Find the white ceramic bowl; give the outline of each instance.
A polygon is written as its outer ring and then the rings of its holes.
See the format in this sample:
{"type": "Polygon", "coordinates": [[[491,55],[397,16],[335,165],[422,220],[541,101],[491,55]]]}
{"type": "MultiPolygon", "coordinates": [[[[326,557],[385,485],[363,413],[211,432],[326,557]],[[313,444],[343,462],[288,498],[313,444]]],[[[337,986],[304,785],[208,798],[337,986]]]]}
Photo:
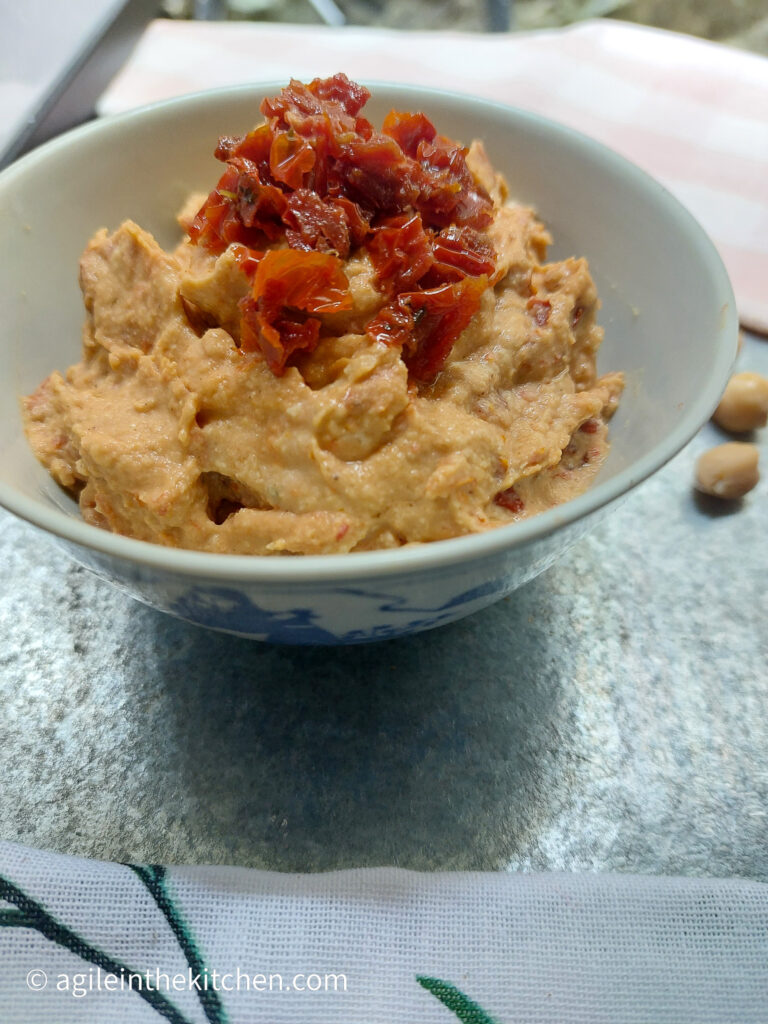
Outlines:
{"type": "Polygon", "coordinates": [[[204,626],[276,642],[333,644],[367,641],[425,629],[471,613],[505,595],[552,564],[608,506],[664,464],[694,435],[716,404],[736,354],[737,318],[727,274],[704,231],[677,201],[645,173],[600,144],[538,116],[481,100],[418,88],[375,84],[366,114],[378,124],[390,108],[425,110],[443,133],[463,141],[484,138],[494,164],[507,175],[513,196],[534,205],[555,235],[552,257],[587,256],[602,299],[601,321],[607,332],[598,363],[600,371],[625,370],[628,386],[611,428],[612,452],[594,488],[576,499],[531,519],[479,535],[392,551],[326,556],[283,557],[229,556],[170,549],[114,535],[83,523],[76,508],[33,457],[24,439],[18,397],[29,392],[54,368],[62,369],[79,359],[83,307],[77,281],[79,255],[95,229],[133,218],[169,247],[178,239],[174,214],[190,190],[209,190],[221,170],[212,153],[219,134],[241,134],[259,121],[258,103],[281,87],[272,83],[190,96],[87,125],[36,150],[0,175],[0,504],[60,540],[72,557],[141,601],[204,626]]]}

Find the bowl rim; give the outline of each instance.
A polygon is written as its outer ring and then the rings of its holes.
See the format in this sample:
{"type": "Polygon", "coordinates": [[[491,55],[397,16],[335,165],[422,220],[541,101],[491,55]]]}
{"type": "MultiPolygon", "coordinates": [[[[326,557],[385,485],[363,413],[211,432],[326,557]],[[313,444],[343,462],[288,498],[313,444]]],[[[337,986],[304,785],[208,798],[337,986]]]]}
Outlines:
{"type": "MultiPolygon", "coordinates": [[[[735,299],[727,272],[711,238],[689,210],[649,173],[603,143],[571,127],[534,112],[474,95],[417,85],[368,79],[362,83],[374,90],[392,90],[402,94],[446,100],[469,111],[482,107],[579,146],[654,196],[675,220],[676,227],[688,233],[708,271],[709,293],[719,299],[720,321],[716,328],[719,338],[706,386],[687,405],[676,428],[650,451],[606,481],[598,481],[587,491],[565,503],[526,519],[479,533],[391,549],[319,555],[282,556],[215,553],[166,546],[111,533],[28,496],[0,480],[0,505],[28,523],[79,547],[154,571],[233,582],[281,582],[288,584],[411,574],[499,556],[504,551],[528,545],[615,502],[671,460],[695,435],[717,405],[737,352],[738,322],[735,299]]],[[[285,81],[267,80],[188,93],[101,118],[71,130],[39,146],[0,172],[0,189],[42,161],[92,135],[110,133],[133,121],[163,117],[177,109],[215,104],[284,87],[285,81]]]]}

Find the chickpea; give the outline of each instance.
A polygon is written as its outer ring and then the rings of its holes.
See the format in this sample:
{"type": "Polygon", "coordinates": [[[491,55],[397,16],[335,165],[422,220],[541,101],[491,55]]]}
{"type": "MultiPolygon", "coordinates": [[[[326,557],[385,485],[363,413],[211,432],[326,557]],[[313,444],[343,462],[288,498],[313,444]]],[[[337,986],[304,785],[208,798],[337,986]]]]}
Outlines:
{"type": "Polygon", "coordinates": [[[700,456],[696,465],[696,486],[699,491],[717,497],[729,500],[740,498],[753,489],[759,480],[758,461],[758,449],[751,443],[731,442],[710,449],[700,456]]]}
{"type": "Polygon", "coordinates": [[[768,378],[752,372],[741,372],[731,377],[719,405],[713,415],[714,421],[725,430],[736,433],[743,433],[766,425],[768,421],[768,378]]]}

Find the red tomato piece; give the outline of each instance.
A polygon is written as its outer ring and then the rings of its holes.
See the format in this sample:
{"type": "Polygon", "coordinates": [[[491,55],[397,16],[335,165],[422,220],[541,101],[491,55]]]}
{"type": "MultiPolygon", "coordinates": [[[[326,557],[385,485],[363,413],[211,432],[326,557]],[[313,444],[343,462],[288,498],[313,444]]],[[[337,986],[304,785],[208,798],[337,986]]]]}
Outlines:
{"type": "Polygon", "coordinates": [[[291,80],[289,86],[283,89],[279,96],[263,100],[260,110],[269,118],[274,118],[279,126],[293,128],[303,136],[324,132],[318,117],[326,119],[329,135],[347,132],[364,134],[372,127],[366,120],[357,116],[370,95],[367,89],[352,82],[342,73],[327,79],[316,79],[307,86],[296,80],[291,80]]]}
{"type": "Polygon", "coordinates": [[[281,125],[286,126],[286,116],[289,111],[294,111],[305,114],[320,113],[322,108],[318,97],[312,93],[308,86],[295,79],[291,79],[288,86],[283,88],[278,96],[264,99],[260,106],[261,112],[268,118],[275,118],[281,125]]]}
{"type": "Polygon", "coordinates": [[[265,253],[253,250],[241,244],[236,244],[230,247],[235,260],[248,278],[252,279],[255,274],[258,264],[265,253]]]}
{"type": "Polygon", "coordinates": [[[482,295],[488,283],[485,277],[469,278],[433,289],[400,295],[399,301],[405,301],[414,312],[415,328],[412,341],[406,345],[404,359],[412,376],[422,382],[431,382],[443,367],[454,344],[479,308],[482,295]]]}
{"type": "Polygon", "coordinates": [[[432,142],[436,136],[436,129],[430,120],[421,112],[413,113],[391,110],[383,122],[383,133],[396,140],[405,154],[412,158],[416,159],[419,142],[432,142]]]}
{"type": "Polygon", "coordinates": [[[315,318],[304,318],[279,316],[272,322],[262,313],[257,302],[249,297],[240,301],[241,319],[241,351],[260,351],[270,369],[278,377],[284,373],[287,361],[296,350],[313,351],[319,340],[320,321],[315,318]]]}
{"type": "Polygon", "coordinates": [[[527,301],[526,308],[531,314],[536,324],[541,327],[545,326],[548,323],[551,311],[551,303],[547,300],[543,300],[532,298],[527,301]]]}
{"type": "Polygon", "coordinates": [[[348,115],[355,117],[367,102],[371,95],[368,89],[352,81],[344,73],[340,73],[325,79],[316,78],[310,83],[309,90],[321,100],[336,102],[343,108],[348,115]]]}
{"type": "Polygon", "coordinates": [[[415,197],[415,189],[410,172],[410,164],[395,140],[377,133],[366,139],[355,137],[343,145],[342,152],[333,169],[343,194],[383,214],[398,214],[408,209],[415,197]]]}
{"type": "Polygon", "coordinates": [[[240,171],[237,179],[236,190],[237,200],[236,211],[244,227],[259,229],[271,240],[276,240],[283,232],[282,218],[286,208],[285,194],[276,186],[262,182],[256,167],[241,158],[237,158],[230,163],[230,167],[240,171]]]}
{"type": "Polygon", "coordinates": [[[435,262],[433,276],[446,280],[458,280],[466,276],[476,276],[485,275],[491,278],[496,269],[494,248],[487,237],[469,227],[452,227],[442,230],[434,239],[433,250],[435,262]]]}
{"type": "Polygon", "coordinates": [[[523,512],[525,508],[525,504],[523,500],[517,493],[514,487],[510,487],[505,490],[500,492],[495,496],[494,501],[497,505],[517,514],[523,512]]]}
{"type": "Polygon", "coordinates": [[[359,247],[365,242],[370,231],[370,220],[372,213],[366,214],[358,204],[347,198],[333,195],[328,201],[343,212],[349,232],[351,247],[359,247]]]}
{"type": "Polygon", "coordinates": [[[367,333],[376,340],[402,345],[404,359],[412,376],[423,383],[430,383],[441,370],[454,344],[479,308],[481,297],[488,283],[485,277],[465,279],[429,290],[401,293],[395,301],[385,306],[367,328],[367,333]]]}
{"type": "Polygon", "coordinates": [[[351,308],[352,300],[340,260],[331,254],[315,252],[299,252],[289,248],[268,251],[259,262],[253,281],[252,295],[241,301],[241,349],[245,351],[261,351],[270,369],[277,375],[282,374],[291,355],[298,350],[313,350],[319,341],[320,321],[305,314],[335,312],[351,308]]]}
{"type": "Polygon", "coordinates": [[[309,143],[292,132],[281,131],[276,133],[272,141],[269,160],[270,172],[274,179],[285,184],[291,189],[297,189],[301,187],[307,174],[313,169],[316,159],[315,151],[309,143]]]}
{"type": "Polygon", "coordinates": [[[306,189],[297,189],[287,197],[287,210],[283,217],[286,228],[286,236],[289,246],[295,249],[332,252],[345,259],[350,253],[350,231],[346,210],[335,203],[322,199],[316,192],[306,189]]]}
{"type": "Polygon", "coordinates": [[[396,300],[382,308],[374,319],[370,321],[366,328],[366,333],[375,341],[394,346],[402,347],[411,341],[415,324],[413,311],[406,305],[396,300]]]}
{"type": "Polygon", "coordinates": [[[219,181],[216,187],[208,196],[190,226],[189,233],[191,241],[204,247],[217,254],[223,252],[231,242],[239,242],[246,245],[254,245],[257,241],[257,233],[247,230],[238,214],[238,196],[237,191],[239,175],[234,168],[229,167],[219,181]]]}
{"type": "Polygon", "coordinates": [[[349,292],[349,285],[340,260],[332,254],[315,252],[300,252],[290,249],[278,249],[267,252],[259,264],[254,280],[253,297],[257,300],[267,295],[268,290],[272,296],[279,294],[282,305],[310,312],[327,313],[352,309],[352,298],[349,292]]]}
{"type": "Polygon", "coordinates": [[[268,180],[270,171],[269,162],[272,143],[275,131],[275,126],[267,122],[250,131],[242,138],[221,137],[214,155],[219,159],[225,162],[238,158],[249,161],[251,165],[255,166],[262,180],[268,180]]]}
{"type": "Polygon", "coordinates": [[[235,155],[237,149],[243,141],[243,137],[233,136],[221,136],[218,141],[216,149],[214,151],[214,156],[219,160],[226,163],[231,157],[235,155]]]}
{"type": "Polygon", "coordinates": [[[433,141],[422,140],[417,147],[417,161],[420,173],[418,205],[426,223],[436,227],[446,227],[452,224],[465,225],[481,230],[489,226],[492,220],[493,205],[489,195],[474,179],[466,163],[466,150],[442,136],[436,136],[433,141]]]}
{"type": "Polygon", "coordinates": [[[420,214],[415,214],[409,218],[402,216],[391,220],[375,230],[367,246],[379,281],[388,283],[391,292],[411,291],[434,264],[431,242],[424,230],[420,214]]]}

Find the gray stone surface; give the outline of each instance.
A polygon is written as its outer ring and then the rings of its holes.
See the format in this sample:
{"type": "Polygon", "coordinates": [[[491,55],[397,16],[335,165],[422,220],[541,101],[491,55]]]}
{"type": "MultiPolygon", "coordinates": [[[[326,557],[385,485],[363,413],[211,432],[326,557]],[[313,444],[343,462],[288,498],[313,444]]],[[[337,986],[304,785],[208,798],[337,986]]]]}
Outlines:
{"type": "MultiPolygon", "coordinates": [[[[302,871],[380,864],[433,869],[575,869],[746,876],[768,881],[768,595],[768,479],[736,509],[695,498],[690,486],[695,455],[721,438],[709,425],[678,458],[639,489],[561,563],[505,601],[466,620],[413,638],[353,649],[280,649],[202,631],[141,606],[60,557],[40,533],[4,514],[0,518],[0,836],[69,853],[137,861],[220,862],[302,871]]],[[[768,342],[748,338],[739,367],[768,371],[768,342]]],[[[758,438],[768,470],[768,429],[758,438]]]]}

